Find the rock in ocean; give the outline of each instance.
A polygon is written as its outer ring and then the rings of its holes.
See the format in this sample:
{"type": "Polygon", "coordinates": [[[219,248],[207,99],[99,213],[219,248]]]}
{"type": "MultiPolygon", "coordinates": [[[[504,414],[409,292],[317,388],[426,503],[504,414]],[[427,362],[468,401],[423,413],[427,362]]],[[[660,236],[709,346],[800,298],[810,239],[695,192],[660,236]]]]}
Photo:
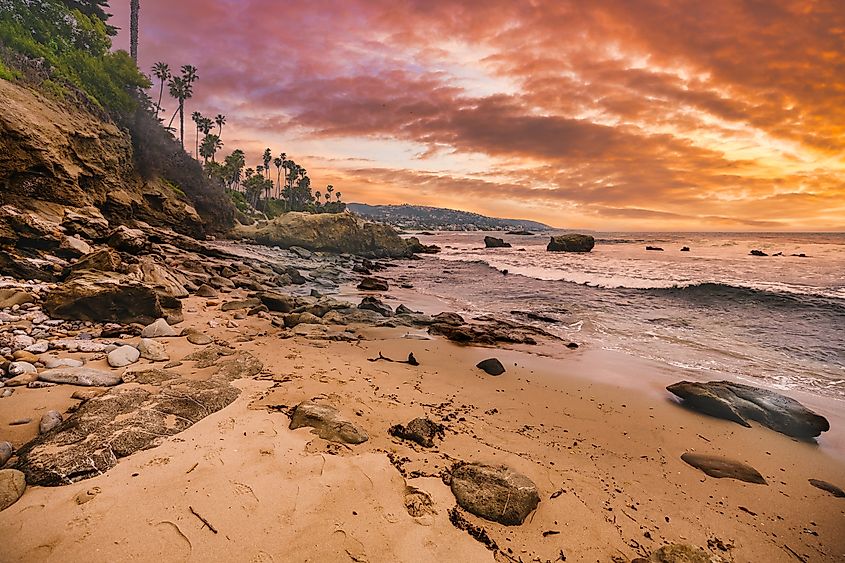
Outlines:
{"type": "Polygon", "coordinates": [[[593,236],[580,234],[567,234],[559,236],[552,236],[550,241],[547,247],[547,251],[580,252],[589,252],[594,248],[595,240],[593,236]]]}

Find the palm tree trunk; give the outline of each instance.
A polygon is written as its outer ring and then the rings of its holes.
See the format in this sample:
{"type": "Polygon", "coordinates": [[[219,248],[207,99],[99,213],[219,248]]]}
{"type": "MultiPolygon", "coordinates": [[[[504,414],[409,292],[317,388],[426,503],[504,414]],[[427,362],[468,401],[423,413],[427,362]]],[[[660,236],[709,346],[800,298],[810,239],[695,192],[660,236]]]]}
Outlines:
{"type": "Polygon", "coordinates": [[[179,110],[180,124],[180,139],[181,145],[184,151],[184,102],[180,100],[179,110]]]}
{"type": "Polygon", "coordinates": [[[138,39],[139,17],[139,6],[140,0],[130,0],[130,46],[131,56],[137,67],[138,59],[138,39]]]}
{"type": "Polygon", "coordinates": [[[164,81],[162,78],[160,86],[160,93],[157,106],[156,109],[156,120],[158,120],[158,116],[161,109],[161,103],[163,95],[163,91],[164,81]]]}
{"type": "Polygon", "coordinates": [[[199,140],[198,142],[199,134],[199,123],[197,123],[196,132],[195,151],[196,151],[194,156],[198,161],[199,157],[199,140]]]}

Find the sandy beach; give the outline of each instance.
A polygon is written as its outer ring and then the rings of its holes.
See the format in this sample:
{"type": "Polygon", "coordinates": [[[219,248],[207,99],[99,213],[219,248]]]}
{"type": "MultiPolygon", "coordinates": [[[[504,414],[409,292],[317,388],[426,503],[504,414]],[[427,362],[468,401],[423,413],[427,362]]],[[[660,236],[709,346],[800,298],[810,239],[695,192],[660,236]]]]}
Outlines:
{"type": "MultiPolygon", "coordinates": [[[[2,561],[514,561],[628,561],[670,542],[702,546],[730,561],[837,561],[845,554],[843,501],[808,484],[808,478],[845,483],[842,453],[842,413],[834,410],[835,402],[811,405],[830,419],[832,429],[818,444],[799,441],[761,427],[748,428],[692,412],[676,404],[663,387],[680,377],[662,366],[601,350],[593,343],[547,356],[522,350],[458,345],[414,329],[357,327],[362,339],[354,343],[324,340],[315,336],[341,327],[320,327],[309,336],[295,336],[257,316],[235,321],[237,328],[225,328],[234,313],[221,311],[217,301],[192,296],[183,302],[184,323],[261,360],[265,367],[257,377],[233,382],[242,392],[233,403],[151,449],[132,454],[103,475],[61,487],[30,487],[19,501],[0,514],[0,535],[6,537],[2,561]],[[494,552],[449,521],[456,500],[440,476],[456,461],[504,463],[534,480],[540,492],[541,504],[522,526],[503,526],[463,512],[465,519],[484,530],[500,551],[494,552]],[[370,440],[354,446],[324,441],[305,428],[289,430],[289,409],[301,402],[318,396],[366,431],[370,440]],[[709,477],[679,459],[684,452],[720,454],[753,465],[769,484],[765,485],[709,477]],[[445,425],[445,438],[430,449],[390,436],[388,427],[424,415],[445,425]],[[498,357],[508,371],[495,378],[474,367],[487,357],[498,357]],[[400,361],[412,352],[421,365],[368,360],[382,355],[400,361]],[[431,498],[411,515],[407,507],[420,493],[431,498]]],[[[17,448],[36,435],[38,415],[46,409],[67,410],[74,387],[60,386],[43,389],[24,389],[1,402],[0,427],[17,448]],[[32,417],[29,425],[9,426],[10,420],[32,417]]],[[[161,339],[174,360],[200,348],[180,337],[161,339]]],[[[190,361],[171,369],[185,377],[202,378],[208,370],[196,370],[190,361]]],[[[129,370],[141,370],[152,365],[144,359],[129,370]]],[[[230,300],[247,295],[238,289],[224,298],[230,300]]],[[[77,354],[97,366],[95,355],[77,354]]]]}

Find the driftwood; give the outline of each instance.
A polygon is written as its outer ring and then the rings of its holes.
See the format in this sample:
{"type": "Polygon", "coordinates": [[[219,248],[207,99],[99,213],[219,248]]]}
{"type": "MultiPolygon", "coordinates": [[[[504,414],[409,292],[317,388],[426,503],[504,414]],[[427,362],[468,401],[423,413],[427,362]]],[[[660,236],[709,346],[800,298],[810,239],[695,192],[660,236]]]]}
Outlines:
{"type": "Polygon", "coordinates": [[[218,530],[205,518],[194,510],[193,506],[189,506],[190,512],[198,518],[202,522],[204,526],[207,526],[214,534],[218,534],[218,530]]]}
{"type": "Polygon", "coordinates": [[[413,353],[409,353],[408,359],[404,361],[398,361],[384,356],[380,351],[378,357],[374,358],[368,358],[369,362],[383,361],[408,364],[412,366],[416,366],[420,365],[414,356],[413,353]]]}

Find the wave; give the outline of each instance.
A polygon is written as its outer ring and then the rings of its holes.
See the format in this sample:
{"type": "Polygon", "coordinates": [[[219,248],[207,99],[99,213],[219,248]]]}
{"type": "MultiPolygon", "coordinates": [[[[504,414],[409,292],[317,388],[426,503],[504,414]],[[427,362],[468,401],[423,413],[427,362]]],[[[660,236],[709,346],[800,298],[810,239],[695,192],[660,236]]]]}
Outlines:
{"type": "Polygon", "coordinates": [[[823,309],[845,317],[845,300],[827,294],[814,292],[810,290],[799,291],[793,288],[783,291],[766,288],[721,283],[703,282],[657,288],[649,288],[641,290],[660,296],[683,298],[700,302],[728,302],[749,305],[763,305],[772,307],[809,309],[807,308],[823,309]]]}

